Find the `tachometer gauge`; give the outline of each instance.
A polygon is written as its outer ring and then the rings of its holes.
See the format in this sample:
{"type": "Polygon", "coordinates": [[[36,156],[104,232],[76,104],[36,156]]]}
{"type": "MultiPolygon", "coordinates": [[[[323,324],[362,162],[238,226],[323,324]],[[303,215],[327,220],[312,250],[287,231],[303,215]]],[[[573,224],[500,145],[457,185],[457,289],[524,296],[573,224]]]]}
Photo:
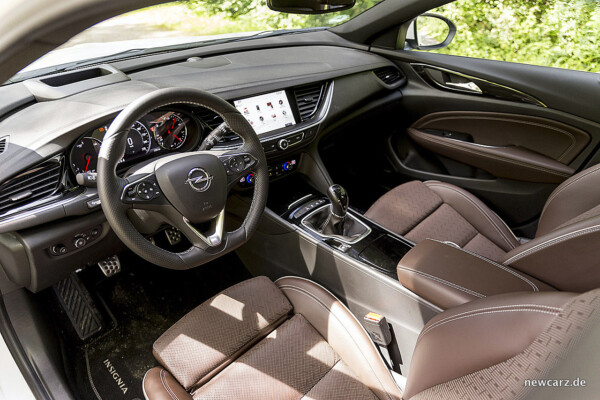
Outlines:
{"type": "Polygon", "coordinates": [[[155,139],[162,148],[169,150],[175,150],[181,148],[187,139],[187,130],[186,121],[176,113],[172,112],[167,112],[155,120],[150,122],[150,129],[153,133],[155,139]]]}
{"type": "Polygon", "coordinates": [[[126,149],[125,155],[147,154],[150,149],[151,143],[150,133],[145,125],[138,121],[136,121],[132,126],[127,138],[126,149]]]}
{"type": "Polygon", "coordinates": [[[98,152],[101,146],[101,142],[91,137],[84,137],[75,144],[71,151],[70,158],[72,168],[75,174],[81,173],[96,172],[98,157],[98,152]]]}

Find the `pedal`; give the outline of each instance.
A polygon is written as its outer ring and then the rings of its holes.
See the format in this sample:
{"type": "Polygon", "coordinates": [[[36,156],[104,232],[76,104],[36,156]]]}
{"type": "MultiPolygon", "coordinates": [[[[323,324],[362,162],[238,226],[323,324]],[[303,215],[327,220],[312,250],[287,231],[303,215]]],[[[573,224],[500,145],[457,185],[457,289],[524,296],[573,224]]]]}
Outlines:
{"type": "Polygon", "coordinates": [[[92,299],[89,293],[76,274],[74,272],[66,278],[53,286],[55,292],[63,308],[80,338],[84,340],[98,332],[102,329],[102,319],[99,312],[96,308],[92,299]]]}
{"type": "Polygon", "coordinates": [[[168,228],[170,229],[165,229],[165,234],[170,245],[172,246],[176,245],[180,243],[182,239],[182,235],[180,231],[174,228],[168,228]]]}
{"type": "Polygon", "coordinates": [[[110,277],[120,272],[121,270],[121,266],[120,261],[117,255],[115,255],[101,261],[97,263],[103,273],[106,277],[110,277]]]}

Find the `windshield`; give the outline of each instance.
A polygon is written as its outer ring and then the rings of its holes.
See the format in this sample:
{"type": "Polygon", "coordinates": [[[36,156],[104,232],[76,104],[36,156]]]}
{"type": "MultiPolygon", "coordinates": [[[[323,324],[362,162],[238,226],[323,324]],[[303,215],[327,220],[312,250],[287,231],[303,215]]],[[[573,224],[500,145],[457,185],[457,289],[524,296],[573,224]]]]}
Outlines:
{"type": "Polygon", "coordinates": [[[310,29],[323,29],[335,26],[345,22],[381,2],[382,0],[359,0],[352,9],[329,14],[313,15],[299,15],[279,13],[268,9],[265,0],[190,0],[174,2],[142,9],[115,17],[93,26],[77,35],[63,45],[45,55],[22,70],[9,81],[14,82],[91,63],[110,62],[120,58],[200,46],[223,41],[245,40],[250,38],[293,33],[310,29]]]}

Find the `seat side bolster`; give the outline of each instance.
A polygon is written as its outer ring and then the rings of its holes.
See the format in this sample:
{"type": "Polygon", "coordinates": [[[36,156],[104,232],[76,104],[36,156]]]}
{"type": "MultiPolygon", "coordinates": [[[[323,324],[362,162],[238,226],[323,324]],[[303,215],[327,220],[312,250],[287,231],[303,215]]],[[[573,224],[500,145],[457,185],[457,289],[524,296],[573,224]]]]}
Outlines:
{"type": "Polygon", "coordinates": [[[377,397],[382,400],[400,400],[402,395],[380,355],[367,333],[351,312],[336,298],[328,291],[314,282],[299,277],[284,277],[275,282],[289,300],[294,309],[294,313],[302,314],[308,321],[325,339],[359,378],[361,382],[374,392],[377,397]]]}
{"type": "Polygon", "coordinates": [[[154,367],[145,374],[142,385],[143,385],[143,390],[146,400],[192,400],[192,396],[184,390],[184,389],[173,377],[168,371],[161,367],[154,367]]]}
{"type": "Polygon", "coordinates": [[[476,230],[495,244],[505,251],[509,251],[520,245],[519,241],[501,218],[479,199],[470,193],[456,186],[442,182],[436,181],[428,181],[423,183],[443,199],[444,203],[449,205],[471,224],[476,230]]]}
{"type": "Polygon", "coordinates": [[[600,286],[600,268],[598,268],[598,260],[600,256],[600,248],[597,244],[600,239],[600,215],[555,230],[543,236],[539,236],[505,255],[501,262],[551,285],[559,290],[578,292],[582,292],[596,288],[600,286]]]}
{"type": "Polygon", "coordinates": [[[411,369],[404,395],[405,400],[429,388],[470,374],[505,361],[526,349],[560,313],[564,304],[576,296],[570,293],[544,292],[542,293],[514,293],[481,299],[448,310],[436,316],[426,324],[419,337],[411,363],[411,369]]]}

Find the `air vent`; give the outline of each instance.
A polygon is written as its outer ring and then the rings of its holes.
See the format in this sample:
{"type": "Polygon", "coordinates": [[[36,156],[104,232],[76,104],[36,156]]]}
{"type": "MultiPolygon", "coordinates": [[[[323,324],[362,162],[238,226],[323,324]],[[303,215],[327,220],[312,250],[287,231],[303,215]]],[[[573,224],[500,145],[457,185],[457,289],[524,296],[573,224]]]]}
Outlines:
{"type": "Polygon", "coordinates": [[[30,170],[19,175],[7,181],[0,186],[0,215],[19,206],[49,197],[57,192],[61,185],[62,167],[61,163],[57,158],[43,163],[30,170]]]}
{"type": "Polygon", "coordinates": [[[405,79],[403,74],[395,67],[383,67],[385,68],[376,69],[374,72],[377,77],[383,82],[388,85],[395,85],[399,83],[405,79]]]}
{"type": "Polygon", "coordinates": [[[305,121],[314,116],[318,109],[324,92],[325,85],[322,82],[317,84],[314,84],[298,87],[294,89],[294,93],[300,116],[302,121],[305,121]]]}
{"type": "Polygon", "coordinates": [[[1,138],[0,139],[0,154],[4,153],[6,150],[8,146],[8,140],[9,140],[8,136],[6,136],[1,138]]]}
{"type": "MultiPolygon", "coordinates": [[[[211,131],[218,127],[224,120],[216,113],[209,109],[205,108],[199,108],[196,110],[196,114],[208,128],[207,134],[211,131]]],[[[238,135],[234,133],[230,133],[220,140],[219,143],[225,143],[233,141],[240,139],[238,135]]]]}

